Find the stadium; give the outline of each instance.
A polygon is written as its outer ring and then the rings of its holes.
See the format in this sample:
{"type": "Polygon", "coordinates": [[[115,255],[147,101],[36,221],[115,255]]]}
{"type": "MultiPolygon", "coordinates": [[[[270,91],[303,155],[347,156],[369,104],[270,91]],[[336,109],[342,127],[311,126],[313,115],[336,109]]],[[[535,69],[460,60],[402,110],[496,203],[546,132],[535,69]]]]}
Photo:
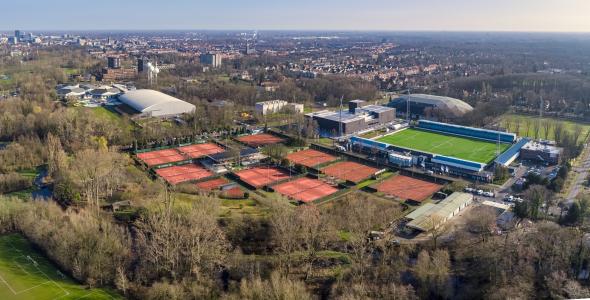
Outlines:
{"type": "Polygon", "coordinates": [[[403,167],[408,167],[412,165],[417,165],[438,172],[447,173],[479,180],[490,181],[494,178],[492,173],[486,171],[495,164],[507,166],[517,157],[520,149],[528,141],[524,139],[518,140],[516,134],[424,120],[419,120],[417,125],[375,138],[373,140],[356,137],[350,139],[353,149],[364,151],[376,150],[388,154],[390,163],[403,167]]]}

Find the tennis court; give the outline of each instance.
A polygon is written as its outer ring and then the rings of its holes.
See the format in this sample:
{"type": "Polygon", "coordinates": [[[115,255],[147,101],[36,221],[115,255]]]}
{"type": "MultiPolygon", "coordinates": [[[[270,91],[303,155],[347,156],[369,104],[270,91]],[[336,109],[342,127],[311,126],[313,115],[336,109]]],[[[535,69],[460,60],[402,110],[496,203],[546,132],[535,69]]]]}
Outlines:
{"type": "Polygon", "coordinates": [[[182,161],[188,159],[175,149],[165,149],[161,150],[139,153],[136,155],[138,158],[149,166],[154,166],[169,163],[182,161]]]}
{"type": "Polygon", "coordinates": [[[213,143],[204,143],[202,144],[197,144],[180,147],[179,146],[178,150],[186,155],[191,158],[199,158],[210,155],[220,153],[226,151],[221,147],[213,143]]]}
{"type": "Polygon", "coordinates": [[[285,140],[276,136],[270,134],[262,133],[263,134],[258,134],[240,137],[237,138],[237,140],[249,146],[254,147],[258,147],[272,144],[281,143],[285,142],[285,140]]]}
{"type": "Polygon", "coordinates": [[[260,188],[266,186],[271,185],[275,183],[289,178],[289,174],[285,172],[280,169],[273,167],[257,167],[248,169],[236,172],[235,175],[239,177],[242,181],[255,188],[260,188]]]}
{"type": "Polygon", "coordinates": [[[219,178],[204,181],[197,183],[196,184],[197,188],[207,191],[211,191],[219,189],[222,186],[231,182],[228,180],[222,177],[219,178]]]}
{"type": "Polygon", "coordinates": [[[436,192],[440,190],[442,186],[434,183],[401,175],[394,177],[386,180],[374,186],[377,191],[405,200],[412,200],[417,202],[421,202],[429,197],[436,192]]]}
{"type": "Polygon", "coordinates": [[[332,194],[336,193],[338,189],[321,181],[314,179],[304,177],[298,179],[280,184],[273,187],[275,191],[289,198],[306,203],[325,197],[332,194]]]}
{"type": "Polygon", "coordinates": [[[369,178],[379,171],[377,168],[370,167],[356,162],[345,161],[336,163],[322,169],[321,171],[327,175],[333,177],[337,178],[341,180],[349,181],[355,183],[359,183],[364,180],[369,178]]]}
{"type": "Polygon", "coordinates": [[[157,174],[171,184],[176,184],[188,181],[202,179],[213,175],[213,173],[199,165],[195,164],[187,164],[185,165],[168,167],[155,170],[157,174]]]}
{"type": "Polygon", "coordinates": [[[338,158],[334,156],[316,150],[310,149],[300,151],[291,153],[286,156],[286,159],[290,161],[295,164],[300,165],[311,168],[322,164],[332,162],[337,160],[338,158]]]}

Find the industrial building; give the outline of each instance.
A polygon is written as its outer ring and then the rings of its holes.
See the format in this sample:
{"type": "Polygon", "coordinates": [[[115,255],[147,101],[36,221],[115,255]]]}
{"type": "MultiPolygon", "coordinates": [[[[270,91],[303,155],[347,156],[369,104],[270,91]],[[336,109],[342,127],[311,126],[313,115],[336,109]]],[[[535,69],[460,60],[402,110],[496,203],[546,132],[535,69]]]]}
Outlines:
{"type": "Polygon", "coordinates": [[[408,99],[410,103],[410,113],[414,116],[424,117],[430,119],[440,119],[441,117],[447,119],[452,119],[460,117],[466,113],[472,111],[473,107],[461,100],[449,97],[421,94],[412,94],[410,95],[403,95],[390,101],[388,105],[390,107],[396,108],[398,115],[407,117],[408,99]]]}
{"type": "Polygon", "coordinates": [[[349,102],[349,109],[340,111],[329,111],[327,110],[306,114],[307,121],[316,121],[319,127],[319,134],[322,136],[340,136],[340,132],[344,135],[354,134],[370,128],[377,128],[389,124],[395,120],[395,109],[388,107],[376,105],[367,105],[366,101],[360,100],[353,100],[349,102]]]}
{"type": "Polygon", "coordinates": [[[406,225],[406,227],[423,232],[427,232],[441,226],[473,202],[473,195],[468,193],[456,192],[436,204],[428,203],[420,207],[409,214],[405,218],[410,221],[406,225]]]}
{"type": "Polygon", "coordinates": [[[297,113],[303,113],[304,109],[304,104],[290,103],[284,100],[268,100],[270,101],[257,102],[255,105],[255,111],[262,115],[277,113],[284,109],[290,109],[297,113]]]}
{"type": "Polygon", "coordinates": [[[137,112],[143,117],[173,117],[181,114],[193,112],[196,108],[195,105],[165,94],[158,91],[146,89],[140,89],[138,90],[128,91],[119,96],[119,100],[124,104],[130,107],[137,112]]]}
{"type": "Polygon", "coordinates": [[[550,145],[545,143],[541,143],[534,141],[530,141],[520,149],[520,158],[523,160],[528,160],[535,161],[552,165],[559,164],[563,153],[563,148],[558,147],[550,145]]]}

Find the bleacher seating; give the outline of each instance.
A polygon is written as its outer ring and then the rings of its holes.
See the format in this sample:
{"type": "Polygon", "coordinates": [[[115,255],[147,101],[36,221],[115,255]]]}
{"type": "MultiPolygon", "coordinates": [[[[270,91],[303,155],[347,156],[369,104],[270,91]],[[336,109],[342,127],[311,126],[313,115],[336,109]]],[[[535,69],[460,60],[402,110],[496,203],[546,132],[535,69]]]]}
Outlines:
{"type": "Polygon", "coordinates": [[[418,124],[418,128],[440,132],[445,133],[486,140],[491,141],[498,141],[498,139],[503,143],[514,143],[516,139],[516,134],[484,129],[463,126],[451,124],[437,122],[425,120],[419,120],[418,124]]]}

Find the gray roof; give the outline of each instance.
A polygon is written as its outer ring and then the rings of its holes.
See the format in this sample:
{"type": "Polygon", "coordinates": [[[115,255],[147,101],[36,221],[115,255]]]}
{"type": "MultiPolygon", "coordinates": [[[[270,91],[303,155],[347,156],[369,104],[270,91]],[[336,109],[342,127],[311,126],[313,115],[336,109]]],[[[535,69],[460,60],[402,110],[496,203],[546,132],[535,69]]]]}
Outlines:
{"type": "Polygon", "coordinates": [[[354,113],[350,113],[349,110],[335,111],[330,111],[326,110],[307,114],[309,116],[326,119],[339,122],[338,121],[342,120],[342,123],[347,123],[361,119],[365,119],[368,113],[380,113],[393,110],[395,109],[393,108],[377,105],[368,105],[363,107],[357,108],[354,113]]]}
{"type": "Polygon", "coordinates": [[[195,105],[189,103],[158,91],[146,89],[141,89],[137,90],[131,90],[119,96],[119,100],[136,110],[142,113],[149,113],[153,116],[157,116],[174,115],[191,112],[195,110],[195,105]]]}
{"type": "MultiPolygon", "coordinates": [[[[462,115],[468,112],[473,110],[473,107],[467,103],[461,100],[449,97],[432,95],[424,94],[410,94],[410,101],[412,102],[421,103],[433,105],[439,108],[447,110],[458,115],[462,115]]],[[[402,100],[407,101],[409,95],[401,95],[397,100],[401,99],[402,100]]]]}
{"type": "Polygon", "coordinates": [[[412,220],[406,226],[423,231],[428,231],[441,224],[437,222],[446,222],[446,220],[453,212],[469,203],[473,200],[473,195],[467,193],[455,192],[437,204],[436,205],[424,206],[424,209],[418,209],[414,212],[408,215],[408,218],[412,216],[412,220]]]}

